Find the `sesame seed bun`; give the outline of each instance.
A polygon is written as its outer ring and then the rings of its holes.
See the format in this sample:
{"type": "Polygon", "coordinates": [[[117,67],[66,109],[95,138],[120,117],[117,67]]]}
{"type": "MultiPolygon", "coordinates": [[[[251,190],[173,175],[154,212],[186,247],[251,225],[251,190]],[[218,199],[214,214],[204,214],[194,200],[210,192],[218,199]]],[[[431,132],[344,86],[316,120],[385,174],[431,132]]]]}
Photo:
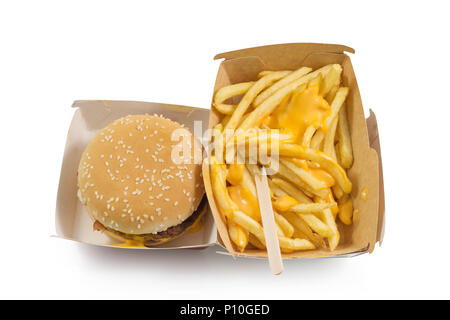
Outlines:
{"type": "Polygon", "coordinates": [[[131,115],[115,121],[100,131],[91,141],[82,155],[78,170],[78,195],[92,218],[109,230],[128,235],[158,234],[182,223],[195,212],[204,195],[203,180],[201,174],[201,163],[194,164],[194,152],[201,152],[201,146],[188,129],[173,121],[160,116],[140,115],[131,115]],[[184,153],[180,152],[180,141],[184,141],[184,153]]]}

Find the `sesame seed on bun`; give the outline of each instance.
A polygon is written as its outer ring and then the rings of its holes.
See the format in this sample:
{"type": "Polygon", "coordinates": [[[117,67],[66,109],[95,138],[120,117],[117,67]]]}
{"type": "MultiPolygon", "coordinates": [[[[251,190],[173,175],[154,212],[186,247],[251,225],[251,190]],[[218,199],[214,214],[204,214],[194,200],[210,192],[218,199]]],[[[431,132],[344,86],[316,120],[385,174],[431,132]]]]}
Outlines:
{"type": "Polygon", "coordinates": [[[201,152],[201,146],[189,130],[176,122],[157,115],[130,115],[115,121],[100,131],[92,140],[83,153],[78,170],[78,196],[93,219],[108,230],[129,238],[136,238],[135,236],[144,235],[153,239],[150,244],[162,243],[154,235],[165,232],[164,241],[174,237],[182,232],[168,232],[173,228],[191,220],[204,197],[204,190],[200,163],[194,163],[194,152],[201,152]],[[180,145],[180,141],[185,141],[188,153],[175,152],[180,145]]]}

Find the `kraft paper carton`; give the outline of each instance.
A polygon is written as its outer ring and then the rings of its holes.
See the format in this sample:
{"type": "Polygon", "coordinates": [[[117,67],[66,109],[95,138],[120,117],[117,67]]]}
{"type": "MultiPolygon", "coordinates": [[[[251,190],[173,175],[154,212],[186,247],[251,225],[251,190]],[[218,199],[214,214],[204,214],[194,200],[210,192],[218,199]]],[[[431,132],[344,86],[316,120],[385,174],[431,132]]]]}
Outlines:
{"type": "MultiPolygon", "coordinates": [[[[354,158],[353,166],[348,171],[348,175],[353,184],[352,196],[354,208],[359,209],[359,219],[352,226],[346,226],[338,221],[338,226],[341,236],[340,244],[336,250],[332,252],[326,249],[321,249],[283,254],[283,258],[304,258],[353,255],[373,251],[376,243],[382,240],[384,220],[384,196],[378,133],[374,113],[366,122],[361,99],[355,75],[350,58],[345,52],[354,53],[354,49],[340,45],[298,43],[256,47],[219,54],[214,59],[224,59],[220,65],[217,75],[214,92],[227,85],[242,82],[255,80],[259,72],[265,70],[295,70],[302,66],[310,67],[314,69],[333,63],[341,64],[343,68],[342,78],[344,86],[349,87],[350,91],[346,103],[353,146],[354,158]],[[369,195],[367,200],[361,199],[361,190],[366,187],[369,195]]],[[[267,257],[266,251],[258,250],[246,250],[242,253],[236,249],[230,240],[226,226],[219,213],[212,192],[208,166],[205,161],[203,168],[203,172],[207,194],[211,209],[218,231],[218,241],[232,256],[257,257],[267,257]]],[[[210,116],[209,127],[211,128],[219,122],[223,116],[212,107],[210,116]]]]}

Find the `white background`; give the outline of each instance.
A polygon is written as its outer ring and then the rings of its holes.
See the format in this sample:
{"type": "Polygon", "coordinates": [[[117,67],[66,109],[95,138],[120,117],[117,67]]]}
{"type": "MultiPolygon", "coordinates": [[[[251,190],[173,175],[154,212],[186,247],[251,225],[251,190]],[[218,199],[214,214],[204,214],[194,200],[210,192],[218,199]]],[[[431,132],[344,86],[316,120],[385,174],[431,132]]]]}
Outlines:
{"type": "Polygon", "coordinates": [[[0,3],[0,104],[1,108],[0,141],[1,194],[0,225],[0,298],[286,298],[449,298],[450,277],[449,238],[450,219],[449,200],[449,160],[450,78],[448,33],[450,26],[446,1],[329,1],[228,1],[160,1],[5,1],[0,3]],[[204,251],[154,252],[130,251],[92,247],[50,237],[54,232],[54,211],[65,138],[74,111],[69,107],[74,99],[123,99],[163,102],[209,108],[218,63],[212,57],[221,52],[260,45],[286,42],[316,42],[345,44],[357,49],[352,58],[365,108],[373,108],[378,118],[383,157],[386,199],[386,231],[384,244],[372,254],[350,259],[334,259],[287,261],[283,275],[272,276],[265,261],[237,260],[215,254],[213,248],[204,251]]]}

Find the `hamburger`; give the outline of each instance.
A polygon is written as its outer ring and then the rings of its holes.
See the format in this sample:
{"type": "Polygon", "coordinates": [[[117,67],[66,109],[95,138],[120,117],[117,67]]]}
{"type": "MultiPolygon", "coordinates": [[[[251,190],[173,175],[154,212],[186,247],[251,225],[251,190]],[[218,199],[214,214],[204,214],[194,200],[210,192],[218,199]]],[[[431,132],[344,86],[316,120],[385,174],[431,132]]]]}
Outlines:
{"type": "Polygon", "coordinates": [[[140,246],[154,246],[174,239],[196,226],[206,210],[206,201],[201,170],[201,163],[194,163],[195,152],[201,152],[201,146],[189,130],[178,123],[158,115],[130,115],[115,121],[104,128],[92,139],[82,155],[78,170],[78,196],[94,222],[94,229],[105,232],[117,239],[140,246]]]}

